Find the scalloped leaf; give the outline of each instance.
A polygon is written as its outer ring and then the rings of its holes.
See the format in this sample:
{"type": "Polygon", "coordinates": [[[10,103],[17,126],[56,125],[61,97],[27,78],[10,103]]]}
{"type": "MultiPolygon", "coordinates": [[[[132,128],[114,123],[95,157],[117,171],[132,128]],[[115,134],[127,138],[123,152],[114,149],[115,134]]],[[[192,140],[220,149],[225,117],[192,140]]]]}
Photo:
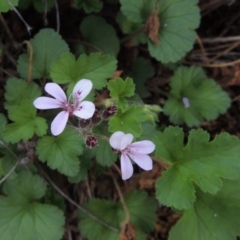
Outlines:
{"type": "Polygon", "coordinates": [[[138,93],[141,97],[145,98],[150,96],[150,92],[146,89],[145,82],[146,80],[154,75],[154,69],[151,63],[148,59],[140,58],[139,58],[135,60],[132,66],[131,76],[133,79],[135,83],[136,89],[136,93],[138,93]]]}
{"type": "Polygon", "coordinates": [[[102,10],[103,4],[100,0],[75,0],[73,6],[78,9],[79,9],[83,8],[85,12],[86,13],[99,12],[102,10]]]}
{"type": "MultiPolygon", "coordinates": [[[[0,1],[0,12],[9,12],[7,11],[12,10],[12,8],[8,3],[6,0],[2,0],[4,1],[0,1]]],[[[12,5],[16,7],[18,5],[18,1],[20,0],[11,0],[12,5]]]]}
{"type": "Polygon", "coordinates": [[[5,116],[1,113],[0,114],[0,139],[4,138],[3,137],[3,132],[6,126],[7,122],[7,120],[5,116]]]}
{"type": "Polygon", "coordinates": [[[23,100],[19,106],[10,110],[9,111],[9,118],[13,121],[15,122],[8,124],[7,124],[3,132],[3,137],[6,142],[8,142],[15,143],[20,141],[21,140],[27,140],[31,138],[35,134],[39,136],[42,136],[46,134],[48,126],[45,119],[41,117],[36,116],[37,112],[36,108],[34,108],[33,104],[29,105],[29,100],[23,100]]]}
{"type": "MultiPolygon", "coordinates": [[[[131,221],[136,228],[137,238],[139,240],[144,240],[148,237],[144,234],[149,232],[153,229],[157,218],[155,212],[157,205],[155,199],[149,197],[145,191],[140,191],[134,190],[125,195],[125,202],[128,208],[131,217],[131,221]],[[146,206],[143,208],[142,206],[146,206]]],[[[106,223],[116,229],[120,228],[121,224],[125,217],[125,214],[120,203],[118,203],[107,200],[96,199],[92,198],[84,207],[97,217],[101,219],[106,223]]],[[[91,218],[87,215],[79,211],[79,216],[81,220],[79,223],[79,227],[83,235],[91,240],[93,239],[104,240],[119,240],[119,232],[115,232],[109,229],[97,221],[91,218]],[[94,231],[91,230],[94,229],[94,231]]]]}
{"type": "Polygon", "coordinates": [[[160,44],[158,45],[154,44],[150,39],[148,42],[148,48],[151,56],[164,63],[176,62],[182,58],[192,49],[194,42],[196,38],[196,34],[195,29],[199,27],[200,21],[200,12],[198,6],[198,0],[160,0],[159,3],[159,18],[160,22],[159,37],[160,44]]]}
{"type": "Polygon", "coordinates": [[[38,140],[36,150],[37,154],[39,158],[42,162],[47,162],[47,165],[52,169],[57,169],[59,172],[68,176],[74,176],[78,173],[79,169],[79,161],[78,157],[82,152],[82,139],[79,137],[77,132],[72,129],[65,129],[63,133],[55,137],[46,136],[38,140]]]}
{"type": "MultiPolygon", "coordinates": [[[[104,19],[104,18],[97,16],[89,16],[85,18],[84,18],[80,26],[80,30],[85,38],[87,42],[94,46],[95,46],[105,54],[109,54],[114,56],[116,57],[119,51],[120,46],[119,44],[119,40],[117,36],[116,32],[112,25],[108,24],[104,19]],[[94,31],[91,30],[94,29],[94,31]]],[[[90,47],[89,46],[88,51],[89,52],[96,52],[96,50],[90,47]]]]}
{"type": "MultiPolygon", "coordinates": [[[[157,44],[148,39],[148,48],[150,55],[163,63],[176,62],[182,58],[192,49],[194,42],[196,38],[196,34],[195,29],[199,26],[200,22],[200,13],[199,9],[197,5],[198,1],[196,0],[162,0],[158,2],[158,14],[160,25],[158,36],[159,44],[157,44]]],[[[133,23],[142,23],[146,24],[149,17],[154,11],[156,6],[156,1],[154,0],[146,1],[148,0],[120,0],[121,6],[121,10],[126,17],[133,23]]]]}
{"type": "Polygon", "coordinates": [[[222,178],[229,179],[235,179],[239,176],[240,168],[240,162],[239,158],[240,150],[240,142],[238,138],[227,133],[222,133],[218,135],[211,141],[208,133],[200,129],[190,131],[187,144],[184,147],[184,134],[181,128],[177,127],[168,127],[163,132],[159,132],[154,138],[153,140],[156,145],[156,156],[172,164],[163,174],[156,184],[157,189],[156,196],[161,203],[179,209],[185,209],[190,208],[193,203],[196,199],[195,192],[195,184],[200,187],[202,191],[215,194],[219,191],[222,186],[222,178]]]}
{"type": "Polygon", "coordinates": [[[240,179],[239,177],[236,181],[223,180],[223,186],[219,192],[215,195],[211,195],[198,190],[196,194],[197,199],[193,206],[189,209],[185,211],[181,219],[177,223],[171,230],[169,236],[169,240],[183,239],[186,240],[235,240],[240,234],[240,195],[235,193],[240,193],[240,179]]]}
{"type": "Polygon", "coordinates": [[[49,239],[54,240],[59,240],[62,236],[64,232],[64,227],[63,229],[64,221],[63,212],[54,206],[39,203],[35,201],[41,198],[45,193],[46,189],[46,185],[42,179],[37,175],[32,175],[32,173],[28,171],[23,171],[15,178],[6,182],[4,186],[4,190],[7,196],[0,196],[0,209],[1,213],[0,224],[0,233],[2,239],[19,239],[30,240],[34,239],[43,240],[49,239]]]}
{"type": "MultiPolygon", "coordinates": [[[[36,79],[44,77],[49,77],[50,69],[52,63],[58,59],[64,53],[69,51],[68,45],[66,43],[58,33],[52,29],[41,29],[39,33],[35,35],[33,39],[30,40],[33,49],[32,72],[32,79],[36,79]]],[[[20,54],[17,67],[18,71],[22,77],[27,79],[29,66],[29,56],[26,54],[20,54]]]]}
{"type": "Polygon", "coordinates": [[[230,107],[231,101],[229,97],[214,80],[208,79],[204,72],[202,68],[196,67],[179,67],[176,71],[171,79],[170,86],[171,86],[170,97],[166,102],[164,108],[164,113],[170,117],[170,121],[175,124],[179,124],[186,123],[190,127],[199,125],[204,119],[209,120],[213,120],[217,118],[219,114],[223,114],[230,107]],[[189,106],[185,107],[183,98],[187,98],[189,106]]]}
{"type": "Polygon", "coordinates": [[[74,85],[81,79],[85,78],[91,80],[95,89],[100,89],[106,86],[107,82],[106,79],[111,77],[116,69],[117,62],[115,58],[109,55],[102,55],[98,53],[93,53],[88,56],[84,54],[80,55],[80,56],[76,61],[74,55],[70,53],[66,53],[61,56],[61,58],[52,65],[50,74],[53,81],[60,84],[69,83],[69,89],[73,89],[74,85]]]}
{"type": "Polygon", "coordinates": [[[119,110],[115,116],[111,117],[108,124],[109,124],[108,130],[111,132],[122,131],[126,133],[130,133],[134,135],[135,137],[139,137],[140,136],[142,132],[141,121],[145,121],[146,119],[145,113],[143,109],[139,106],[133,105],[123,112],[119,110]]]}
{"type": "Polygon", "coordinates": [[[4,105],[5,109],[9,110],[13,109],[17,109],[21,104],[23,100],[24,102],[28,101],[29,105],[29,107],[33,106],[33,101],[42,94],[38,85],[32,82],[33,83],[28,83],[24,80],[16,78],[9,78],[6,83],[5,92],[5,97],[6,101],[4,105]]]}
{"type": "Polygon", "coordinates": [[[155,0],[120,0],[121,6],[121,10],[123,13],[131,22],[136,23],[140,23],[144,22],[153,10],[155,6],[156,2],[155,0]]]}
{"type": "Polygon", "coordinates": [[[43,13],[45,11],[50,11],[54,6],[54,0],[48,0],[47,2],[36,0],[19,0],[18,8],[24,9],[28,8],[32,4],[36,11],[40,12],[38,13],[43,13]]]}
{"type": "Polygon", "coordinates": [[[122,78],[116,78],[108,82],[108,88],[110,92],[110,96],[116,100],[117,100],[116,104],[118,109],[120,109],[125,110],[128,106],[127,100],[124,98],[129,97],[130,97],[134,95],[135,85],[133,82],[134,81],[130,78],[126,78],[124,81],[122,78]]]}

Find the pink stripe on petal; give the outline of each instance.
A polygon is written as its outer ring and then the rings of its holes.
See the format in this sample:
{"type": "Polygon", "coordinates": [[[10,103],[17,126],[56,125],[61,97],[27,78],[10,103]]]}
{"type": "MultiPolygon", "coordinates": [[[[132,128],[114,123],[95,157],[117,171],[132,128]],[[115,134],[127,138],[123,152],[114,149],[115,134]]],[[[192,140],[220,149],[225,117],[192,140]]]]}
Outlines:
{"type": "Polygon", "coordinates": [[[47,83],[45,86],[45,91],[54,97],[62,102],[67,102],[67,98],[66,95],[62,89],[58,84],[54,83],[47,83]]]}
{"type": "Polygon", "coordinates": [[[51,125],[51,131],[54,136],[56,136],[62,133],[67,123],[69,115],[69,113],[65,111],[63,111],[59,113],[54,119],[51,125]]]}
{"type": "Polygon", "coordinates": [[[93,85],[91,81],[87,79],[83,79],[79,81],[78,81],[76,85],[74,87],[73,91],[73,95],[74,97],[77,96],[79,101],[79,102],[83,100],[90,92],[92,88],[93,85]]]}
{"type": "Polygon", "coordinates": [[[120,163],[121,161],[121,165],[122,179],[124,180],[129,179],[133,174],[133,167],[131,162],[128,156],[124,154],[121,155],[120,163]]]}
{"type": "Polygon", "coordinates": [[[134,153],[147,154],[152,153],[155,149],[155,144],[152,142],[148,140],[143,140],[145,141],[141,141],[133,143],[129,146],[129,148],[133,154],[134,153]]]}
{"type": "Polygon", "coordinates": [[[34,106],[39,109],[50,109],[61,108],[61,104],[62,105],[60,101],[52,98],[46,97],[38,97],[33,103],[34,106]]]}
{"type": "Polygon", "coordinates": [[[151,170],[153,167],[153,162],[152,160],[148,155],[135,153],[134,154],[130,153],[128,153],[129,157],[140,167],[145,170],[151,170]]]}
{"type": "Polygon", "coordinates": [[[116,149],[120,149],[120,144],[122,139],[125,134],[123,132],[119,131],[118,131],[114,133],[113,133],[110,138],[109,141],[110,144],[112,148],[116,149]]]}
{"type": "Polygon", "coordinates": [[[131,143],[133,140],[133,135],[129,133],[130,134],[125,134],[122,139],[120,145],[120,150],[124,150],[130,143],[131,145],[131,143]]]}
{"type": "Polygon", "coordinates": [[[82,101],[78,107],[78,109],[73,112],[73,114],[80,118],[87,119],[91,118],[93,115],[95,111],[95,106],[92,102],[88,101],[83,101],[83,103],[82,101]]]}

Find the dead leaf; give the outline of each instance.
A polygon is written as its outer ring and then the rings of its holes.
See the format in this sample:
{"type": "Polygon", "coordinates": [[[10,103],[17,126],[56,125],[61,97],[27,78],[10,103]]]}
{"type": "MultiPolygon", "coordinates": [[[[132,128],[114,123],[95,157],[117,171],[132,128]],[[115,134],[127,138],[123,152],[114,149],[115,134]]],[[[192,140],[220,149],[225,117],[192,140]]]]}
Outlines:
{"type": "Polygon", "coordinates": [[[160,165],[158,163],[154,163],[153,168],[151,171],[143,171],[140,178],[139,183],[140,186],[138,187],[141,189],[151,189],[155,187],[155,184],[157,180],[161,175],[162,170],[160,165]]]}
{"type": "Polygon", "coordinates": [[[130,222],[123,222],[122,227],[120,234],[120,239],[123,240],[136,240],[136,231],[134,225],[130,222]]]}
{"type": "Polygon", "coordinates": [[[160,43],[158,36],[159,31],[160,23],[158,16],[159,9],[157,6],[149,16],[146,22],[144,27],[144,31],[148,36],[151,40],[151,41],[157,45],[161,44],[160,43]]]}
{"type": "Polygon", "coordinates": [[[121,70],[116,70],[113,75],[112,78],[112,79],[120,77],[123,71],[121,70]]]}

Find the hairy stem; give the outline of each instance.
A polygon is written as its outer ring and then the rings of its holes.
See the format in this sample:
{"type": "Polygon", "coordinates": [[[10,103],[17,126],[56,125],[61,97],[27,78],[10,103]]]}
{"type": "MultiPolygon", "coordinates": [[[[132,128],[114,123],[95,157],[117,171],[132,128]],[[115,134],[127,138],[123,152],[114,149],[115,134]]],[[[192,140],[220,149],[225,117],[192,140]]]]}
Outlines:
{"type": "Polygon", "coordinates": [[[40,172],[54,189],[63,197],[69,202],[91,218],[98,222],[110,230],[115,232],[119,232],[119,229],[115,229],[117,228],[111,226],[91,213],[87,210],[81,206],[79,205],[69,197],[63,192],[62,191],[49,177],[43,170],[39,165],[38,163],[37,165],[40,172]]]}

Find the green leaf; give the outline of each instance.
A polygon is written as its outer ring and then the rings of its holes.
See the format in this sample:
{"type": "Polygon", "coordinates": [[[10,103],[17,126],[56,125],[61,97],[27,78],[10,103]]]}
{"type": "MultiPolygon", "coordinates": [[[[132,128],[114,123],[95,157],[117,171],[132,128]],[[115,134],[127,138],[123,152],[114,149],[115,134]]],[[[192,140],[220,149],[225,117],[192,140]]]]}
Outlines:
{"type": "Polygon", "coordinates": [[[157,190],[156,195],[159,201],[163,204],[179,209],[186,209],[190,207],[196,199],[195,194],[195,184],[200,187],[202,191],[214,194],[222,187],[222,178],[231,179],[235,179],[239,176],[240,166],[239,156],[240,152],[240,142],[238,138],[227,133],[222,133],[218,135],[211,141],[208,133],[200,129],[190,131],[187,144],[184,147],[184,134],[181,128],[175,127],[168,127],[163,132],[159,132],[153,139],[156,145],[156,155],[160,158],[173,164],[169,169],[165,171],[160,179],[156,183],[157,190]]]}
{"type": "Polygon", "coordinates": [[[4,138],[3,137],[3,132],[6,126],[7,122],[6,118],[1,112],[0,115],[0,139],[4,138]]]}
{"type": "Polygon", "coordinates": [[[15,143],[20,141],[21,140],[27,140],[31,138],[35,134],[39,136],[41,136],[45,135],[48,127],[45,119],[40,117],[36,117],[37,110],[35,109],[33,105],[29,107],[29,100],[24,100],[26,101],[22,101],[21,105],[16,108],[12,108],[9,112],[9,118],[14,122],[6,125],[5,129],[3,132],[3,136],[5,141],[15,143]]]}
{"type": "Polygon", "coordinates": [[[7,196],[0,196],[0,210],[1,214],[0,223],[0,233],[2,239],[19,239],[30,240],[34,239],[43,240],[59,240],[62,236],[64,232],[63,226],[64,222],[63,212],[54,206],[37,203],[36,200],[40,198],[45,194],[46,186],[43,180],[39,176],[35,175],[28,171],[25,171],[20,173],[18,177],[12,180],[7,181],[4,186],[4,189],[7,196]]]}
{"type": "Polygon", "coordinates": [[[102,10],[103,4],[101,1],[97,0],[75,0],[73,6],[77,8],[78,9],[83,8],[86,13],[99,12],[102,10]]]}
{"type": "Polygon", "coordinates": [[[132,66],[131,76],[133,79],[135,83],[136,87],[136,93],[138,93],[141,97],[145,98],[150,96],[150,93],[146,88],[145,84],[144,84],[146,80],[154,75],[154,69],[151,63],[148,59],[140,58],[139,58],[135,60],[132,66]]]}
{"type": "Polygon", "coordinates": [[[96,158],[97,162],[103,166],[111,166],[116,162],[117,158],[117,156],[113,151],[108,141],[100,139],[98,139],[98,146],[97,146],[91,150],[96,154],[96,158]]]}
{"type": "Polygon", "coordinates": [[[124,110],[128,107],[128,104],[125,98],[128,97],[130,97],[134,95],[135,85],[133,82],[134,81],[130,78],[126,78],[125,82],[124,80],[120,78],[116,78],[108,82],[108,88],[110,92],[110,96],[118,101],[116,102],[117,108],[124,110]]]}
{"type": "Polygon", "coordinates": [[[146,122],[142,124],[142,133],[140,137],[139,136],[138,140],[152,140],[153,136],[155,136],[156,132],[156,129],[154,125],[150,123],[146,122]]]}
{"type": "Polygon", "coordinates": [[[35,0],[19,0],[18,8],[24,9],[28,8],[32,4],[36,11],[40,12],[41,13],[45,12],[46,11],[50,11],[54,6],[54,0],[48,0],[47,2],[43,1],[35,0]]]}
{"type": "Polygon", "coordinates": [[[5,91],[5,97],[6,101],[4,105],[7,110],[14,109],[18,109],[18,108],[23,100],[26,102],[26,99],[31,107],[32,105],[33,107],[33,101],[42,94],[37,84],[33,83],[28,83],[25,81],[21,79],[15,78],[9,78],[6,83],[5,91]]]}
{"type": "Polygon", "coordinates": [[[88,172],[92,165],[92,161],[91,161],[94,154],[92,151],[92,149],[86,148],[83,151],[82,155],[80,157],[81,160],[80,165],[80,169],[78,173],[74,176],[70,177],[68,177],[68,181],[71,183],[78,183],[83,180],[86,179],[88,172]]]}
{"type": "Polygon", "coordinates": [[[32,201],[30,200],[35,200],[39,199],[43,197],[46,191],[46,185],[39,175],[32,175],[32,173],[28,171],[22,171],[18,176],[18,177],[12,180],[6,182],[4,186],[4,193],[10,197],[14,197],[18,203],[22,202],[23,203],[28,203],[32,201]]]}
{"type": "Polygon", "coordinates": [[[126,111],[122,112],[119,110],[116,115],[109,119],[109,126],[108,130],[111,132],[122,131],[125,133],[130,133],[134,135],[135,137],[139,137],[141,134],[142,130],[141,126],[140,121],[145,121],[146,117],[143,110],[140,106],[132,105],[126,111]]]}
{"type": "Polygon", "coordinates": [[[159,18],[160,22],[159,37],[160,44],[158,45],[154,44],[151,40],[148,40],[148,48],[151,56],[164,63],[176,62],[182,58],[192,49],[194,42],[196,38],[196,34],[194,30],[199,27],[200,21],[200,12],[198,6],[197,7],[198,0],[160,0],[159,3],[159,18]]]}
{"type": "MultiPolygon", "coordinates": [[[[8,3],[6,0],[2,0],[4,1],[0,1],[0,12],[9,12],[7,11],[12,10],[12,8],[8,3]]],[[[18,5],[18,1],[20,0],[11,0],[10,3],[11,1],[12,5],[16,7],[18,5]]]]}
{"type": "Polygon", "coordinates": [[[74,176],[78,173],[79,169],[79,160],[77,156],[82,153],[82,139],[79,137],[77,132],[71,129],[65,129],[63,133],[55,137],[46,136],[39,140],[38,139],[36,150],[37,154],[39,158],[42,162],[47,162],[47,165],[52,169],[57,169],[59,172],[68,176],[74,176]]]}
{"type": "Polygon", "coordinates": [[[117,17],[116,15],[116,20],[118,23],[121,29],[124,34],[128,34],[138,30],[142,27],[142,24],[136,23],[131,22],[122,12],[118,12],[117,17]]]}
{"type": "MultiPolygon", "coordinates": [[[[49,77],[50,68],[53,62],[59,59],[62,54],[68,52],[69,49],[66,43],[59,34],[52,29],[42,29],[39,33],[35,35],[33,39],[30,40],[33,49],[32,76],[33,79],[36,79],[44,77],[49,77]]],[[[17,67],[18,71],[23,78],[27,78],[28,74],[29,62],[29,56],[26,54],[21,54],[19,58],[17,67]]]]}
{"type": "Polygon", "coordinates": [[[229,108],[231,101],[229,97],[214,80],[208,79],[204,72],[202,68],[196,67],[179,67],[174,74],[171,80],[170,87],[171,85],[171,96],[166,102],[164,108],[164,113],[170,117],[170,121],[176,124],[181,124],[184,122],[189,126],[196,126],[200,124],[204,119],[208,120],[212,120],[217,118],[219,114],[222,114],[226,112],[227,108],[229,108]],[[186,97],[188,100],[190,105],[187,109],[183,103],[183,97],[186,97]]]}
{"type": "Polygon", "coordinates": [[[70,83],[69,88],[73,88],[76,83],[81,79],[85,78],[90,79],[93,83],[94,88],[99,89],[105,87],[107,83],[106,79],[111,77],[115,71],[117,62],[113,56],[107,55],[102,55],[98,53],[93,53],[89,56],[84,54],[80,56],[76,61],[75,58],[70,52],[66,54],[62,55],[62,57],[52,65],[51,72],[51,77],[54,82],[61,84],[70,83]]]}
{"type": "Polygon", "coordinates": [[[123,13],[131,22],[136,23],[141,23],[145,21],[153,10],[155,6],[156,2],[155,0],[120,0],[121,6],[121,10],[123,13]]]}
{"type": "MultiPolygon", "coordinates": [[[[96,47],[103,52],[103,53],[112,55],[116,57],[119,51],[120,46],[119,45],[119,40],[116,34],[116,32],[114,28],[104,20],[104,18],[96,16],[87,16],[82,22],[80,26],[80,30],[85,38],[87,42],[96,47]],[[94,31],[91,30],[94,29],[94,31]]],[[[90,52],[96,52],[96,49],[89,47],[90,52]]]]}
{"type": "Polygon", "coordinates": [[[188,240],[235,240],[240,234],[240,195],[235,193],[239,193],[240,189],[240,177],[234,181],[224,180],[223,186],[219,192],[215,195],[211,195],[198,190],[196,194],[197,199],[193,206],[189,209],[185,211],[182,217],[175,226],[171,229],[170,233],[169,240],[181,239],[188,240]]]}
{"type": "Polygon", "coordinates": [[[129,211],[130,215],[130,219],[133,224],[138,228],[147,233],[153,230],[157,219],[155,212],[157,208],[157,203],[155,199],[149,196],[148,195],[145,191],[140,191],[134,190],[125,195],[125,201],[129,211]]]}
{"type": "MultiPolygon", "coordinates": [[[[149,197],[145,191],[139,191],[135,190],[128,193],[125,197],[125,202],[128,208],[130,215],[131,222],[133,223],[136,228],[137,232],[137,240],[145,240],[147,237],[145,233],[147,233],[153,229],[157,218],[156,217],[155,211],[157,207],[156,201],[153,198],[149,197]]],[[[92,198],[88,203],[84,205],[85,208],[97,217],[112,227],[118,230],[121,226],[121,222],[125,219],[125,214],[123,210],[120,202],[116,203],[108,200],[104,200],[96,199],[92,198]]],[[[81,220],[79,223],[79,227],[83,235],[91,240],[93,239],[104,240],[119,240],[119,232],[115,232],[109,229],[94,219],[90,218],[89,216],[79,211],[79,216],[81,220]]]]}

